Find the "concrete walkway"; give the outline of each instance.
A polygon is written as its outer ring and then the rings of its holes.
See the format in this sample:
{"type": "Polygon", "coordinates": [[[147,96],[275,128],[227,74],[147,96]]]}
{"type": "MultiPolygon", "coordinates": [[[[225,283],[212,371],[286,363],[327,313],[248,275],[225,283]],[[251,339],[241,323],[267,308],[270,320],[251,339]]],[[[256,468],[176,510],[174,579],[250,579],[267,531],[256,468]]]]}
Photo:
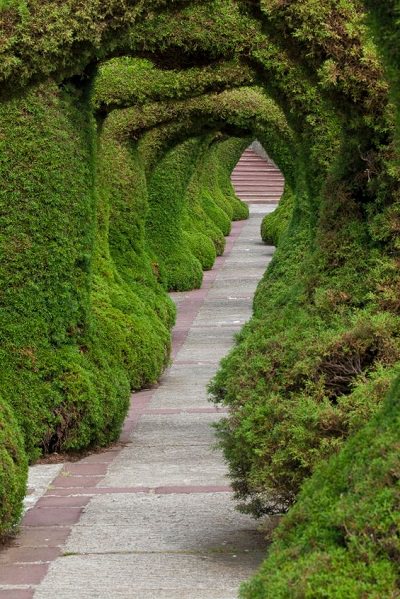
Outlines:
{"type": "Polygon", "coordinates": [[[234,224],[224,257],[218,258],[214,270],[206,274],[202,290],[172,295],[179,308],[178,322],[174,332],[173,364],[156,388],[135,394],[120,442],[116,447],[72,464],[66,464],[40,499],[26,514],[21,533],[13,546],[0,554],[0,598],[15,599],[218,599],[235,599],[241,582],[250,576],[265,554],[265,543],[254,520],[235,511],[224,462],[219,452],[214,449],[215,440],[210,425],[222,416],[207,400],[206,385],[216,371],[219,361],[231,348],[234,335],[251,316],[252,295],[272,255],[272,249],[261,243],[259,232],[261,217],[273,207],[253,205],[249,221],[234,224]]]}

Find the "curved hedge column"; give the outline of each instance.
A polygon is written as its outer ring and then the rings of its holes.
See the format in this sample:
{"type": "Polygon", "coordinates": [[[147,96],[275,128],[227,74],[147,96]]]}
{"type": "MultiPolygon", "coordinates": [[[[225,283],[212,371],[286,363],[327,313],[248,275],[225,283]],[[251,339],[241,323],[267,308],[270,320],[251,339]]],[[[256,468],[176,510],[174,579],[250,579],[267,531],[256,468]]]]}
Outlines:
{"type": "Polygon", "coordinates": [[[149,178],[149,210],[146,222],[146,231],[148,243],[157,258],[157,266],[160,280],[168,290],[186,290],[200,287],[202,280],[202,266],[198,259],[191,253],[190,248],[184,237],[182,228],[186,194],[187,187],[196,166],[198,150],[198,140],[190,140],[171,149],[155,167],[149,178]]]}
{"type": "Polygon", "coordinates": [[[2,265],[0,270],[1,296],[1,348],[0,393],[14,409],[24,435],[28,454],[34,458],[41,450],[59,448],[62,440],[77,434],[82,424],[82,414],[88,409],[85,396],[69,394],[80,371],[85,370],[83,349],[90,329],[90,303],[91,265],[95,216],[95,203],[93,189],[93,122],[78,92],[72,88],[59,89],[52,81],[28,91],[24,97],[13,99],[0,105],[0,226],[2,265]]]}

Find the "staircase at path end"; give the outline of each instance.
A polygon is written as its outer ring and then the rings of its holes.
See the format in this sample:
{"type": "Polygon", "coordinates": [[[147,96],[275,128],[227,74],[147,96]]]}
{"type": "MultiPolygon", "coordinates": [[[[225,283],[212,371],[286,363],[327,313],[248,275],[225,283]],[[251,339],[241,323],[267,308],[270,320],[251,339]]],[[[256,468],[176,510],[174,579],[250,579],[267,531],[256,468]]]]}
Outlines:
{"type": "Polygon", "coordinates": [[[282,174],[275,164],[258,155],[250,146],[244,152],[232,173],[231,179],[237,196],[242,200],[248,202],[258,202],[274,204],[279,202],[283,192],[284,186],[284,179],[282,174]]]}

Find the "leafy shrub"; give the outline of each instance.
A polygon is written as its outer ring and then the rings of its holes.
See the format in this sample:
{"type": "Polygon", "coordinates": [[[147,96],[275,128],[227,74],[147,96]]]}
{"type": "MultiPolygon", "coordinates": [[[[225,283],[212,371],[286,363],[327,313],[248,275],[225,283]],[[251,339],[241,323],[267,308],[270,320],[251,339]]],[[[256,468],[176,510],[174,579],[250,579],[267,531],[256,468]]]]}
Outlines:
{"type": "Polygon", "coordinates": [[[218,435],[228,461],[236,497],[242,501],[242,509],[252,511],[256,514],[282,512],[292,504],[304,479],[311,475],[317,465],[340,448],[345,439],[359,429],[378,409],[383,396],[395,374],[399,357],[400,346],[397,340],[400,321],[389,314],[376,316],[360,313],[352,326],[339,330],[325,327],[322,321],[312,320],[303,313],[294,320],[292,315],[282,313],[279,321],[255,321],[242,334],[238,348],[225,360],[211,387],[216,400],[230,406],[230,415],[217,424],[218,435]]]}
{"type": "Polygon", "coordinates": [[[209,270],[213,267],[216,257],[216,250],[214,244],[210,238],[202,233],[192,233],[184,232],[184,238],[186,239],[187,243],[190,248],[192,253],[200,262],[203,270],[209,270]]]}
{"type": "MultiPolygon", "coordinates": [[[[274,534],[274,540],[267,559],[258,574],[242,588],[241,595],[244,599],[325,597],[323,598],[395,597],[399,592],[399,574],[398,557],[400,553],[399,531],[399,483],[400,461],[399,443],[400,405],[400,379],[397,379],[380,410],[360,431],[349,440],[338,454],[318,467],[310,480],[306,482],[295,505],[284,518],[274,534]]],[[[363,394],[364,403],[369,401],[368,394],[363,394]]]]}
{"type": "Polygon", "coordinates": [[[0,397],[0,537],[12,532],[21,515],[22,503],[25,493],[27,474],[27,462],[22,435],[11,409],[4,400],[0,397]]]}
{"type": "Polygon", "coordinates": [[[277,246],[281,237],[285,232],[289,226],[293,211],[294,201],[294,196],[290,189],[286,186],[284,193],[276,209],[271,213],[266,215],[262,221],[261,230],[261,236],[263,241],[267,244],[277,246]]]}
{"type": "Polygon", "coordinates": [[[231,228],[231,220],[223,208],[214,201],[214,199],[209,192],[205,190],[201,196],[201,202],[205,212],[208,216],[217,226],[221,231],[224,236],[229,235],[231,228]]]}
{"type": "MultiPolygon", "coordinates": [[[[117,437],[132,390],[155,381],[168,361],[174,310],[164,291],[200,286],[203,266],[210,266],[214,253],[221,254],[232,220],[247,215],[246,207],[235,197],[228,177],[243,144],[257,136],[281,169],[292,195],[293,211],[287,196],[278,212],[263,224],[264,239],[279,242],[275,257],[255,296],[255,318],[244,330],[213,384],[215,397],[232,407],[231,416],[221,424],[220,432],[238,495],[257,514],[290,506],[303,482],[374,414],[398,368],[399,268],[399,204],[398,134],[387,85],[361,2],[260,2],[211,1],[122,3],[117,0],[88,0],[77,9],[75,0],[56,2],[2,0],[0,139],[1,201],[1,350],[0,393],[16,415],[31,460],[41,452],[104,444],[117,437]],[[126,53],[148,57],[113,58],[96,69],[97,60],[126,53]]],[[[398,0],[382,3],[364,0],[374,16],[387,63],[394,104],[398,104],[398,0]]]]}

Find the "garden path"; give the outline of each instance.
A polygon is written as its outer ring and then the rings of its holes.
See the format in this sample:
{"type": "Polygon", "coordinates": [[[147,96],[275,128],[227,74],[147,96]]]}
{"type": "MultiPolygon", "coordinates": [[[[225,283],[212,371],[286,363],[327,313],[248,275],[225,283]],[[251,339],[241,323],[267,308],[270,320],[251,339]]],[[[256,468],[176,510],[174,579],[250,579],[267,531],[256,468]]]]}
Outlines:
{"type": "Polygon", "coordinates": [[[20,535],[12,547],[0,554],[0,598],[15,599],[163,599],[235,599],[241,582],[249,577],[265,554],[265,542],[254,520],[236,511],[222,456],[214,447],[215,439],[210,425],[224,414],[208,403],[206,386],[216,371],[220,360],[231,348],[235,335],[250,317],[254,291],[271,258],[274,249],[261,243],[259,231],[262,216],[275,207],[254,204],[248,221],[234,223],[224,256],[217,259],[214,269],[206,273],[201,290],[171,294],[178,306],[178,317],[173,340],[173,364],[156,387],[133,394],[131,407],[119,443],[110,449],[55,469],[56,477],[36,504],[26,513],[20,535]]]}

